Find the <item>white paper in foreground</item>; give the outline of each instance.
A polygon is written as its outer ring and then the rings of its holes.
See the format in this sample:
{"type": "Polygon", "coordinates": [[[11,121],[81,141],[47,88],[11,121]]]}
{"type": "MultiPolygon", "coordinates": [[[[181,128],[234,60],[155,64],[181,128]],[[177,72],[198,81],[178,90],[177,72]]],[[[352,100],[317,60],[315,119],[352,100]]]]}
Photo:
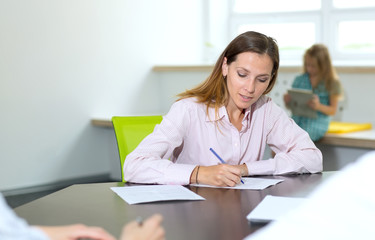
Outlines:
{"type": "Polygon", "coordinates": [[[375,207],[375,189],[373,186],[374,180],[375,158],[375,150],[366,154],[356,161],[337,172],[331,177],[325,180],[308,195],[305,201],[296,209],[289,212],[277,220],[245,238],[247,240],[266,240],[270,239],[305,240],[330,240],[334,239],[347,240],[360,240],[367,239],[371,240],[375,239],[375,229],[374,225],[375,207]]]}
{"type": "Polygon", "coordinates": [[[252,222],[266,223],[271,221],[276,220],[281,216],[285,215],[288,212],[296,208],[306,200],[303,198],[284,197],[267,195],[247,216],[247,219],[252,222]]]}
{"type": "Polygon", "coordinates": [[[275,185],[280,182],[285,181],[282,179],[271,179],[259,178],[255,178],[243,177],[242,179],[244,182],[244,184],[240,183],[233,187],[219,187],[210,185],[198,184],[191,184],[191,186],[204,187],[219,188],[238,189],[260,190],[264,189],[270,186],[275,185]]]}
{"type": "Polygon", "coordinates": [[[113,191],[129,204],[135,204],[140,203],[161,201],[182,200],[206,200],[200,196],[186,188],[180,185],[143,185],[141,186],[114,187],[111,187],[112,192],[113,191]]]}

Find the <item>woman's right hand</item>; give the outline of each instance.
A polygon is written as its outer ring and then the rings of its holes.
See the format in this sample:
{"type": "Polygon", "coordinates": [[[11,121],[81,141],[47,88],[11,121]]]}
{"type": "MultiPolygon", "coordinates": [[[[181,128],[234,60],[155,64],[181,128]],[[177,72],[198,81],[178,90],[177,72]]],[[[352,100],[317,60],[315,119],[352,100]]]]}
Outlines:
{"type": "Polygon", "coordinates": [[[192,176],[197,178],[199,184],[206,184],[216,186],[227,187],[232,187],[240,183],[241,177],[241,168],[242,167],[233,165],[225,164],[217,164],[219,165],[207,166],[200,166],[199,169],[198,176],[196,176],[193,172],[192,176]]]}

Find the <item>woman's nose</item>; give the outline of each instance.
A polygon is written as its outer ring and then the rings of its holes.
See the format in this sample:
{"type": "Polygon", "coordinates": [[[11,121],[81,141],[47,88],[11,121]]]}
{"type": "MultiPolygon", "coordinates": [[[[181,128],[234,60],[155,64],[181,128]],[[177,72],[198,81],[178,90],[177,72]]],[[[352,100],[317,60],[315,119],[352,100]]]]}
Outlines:
{"type": "Polygon", "coordinates": [[[253,93],[255,90],[255,81],[253,80],[249,80],[247,83],[245,88],[246,90],[247,91],[251,93],[253,93]]]}

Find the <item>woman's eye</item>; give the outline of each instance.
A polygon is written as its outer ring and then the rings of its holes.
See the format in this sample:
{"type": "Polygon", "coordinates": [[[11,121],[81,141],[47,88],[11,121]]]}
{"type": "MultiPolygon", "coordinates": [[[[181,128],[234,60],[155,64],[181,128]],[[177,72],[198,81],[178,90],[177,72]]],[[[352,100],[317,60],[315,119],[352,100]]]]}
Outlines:
{"type": "Polygon", "coordinates": [[[238,72],[238,76],[243,78],[246,77],[246,74],[243,74],[238,72]]]}
{"type": "Polygon", "coordinates": [[[257,80],[259,80],[259,81],[263,83],[268,81],[268,78],[262,78],[257,80]]]}

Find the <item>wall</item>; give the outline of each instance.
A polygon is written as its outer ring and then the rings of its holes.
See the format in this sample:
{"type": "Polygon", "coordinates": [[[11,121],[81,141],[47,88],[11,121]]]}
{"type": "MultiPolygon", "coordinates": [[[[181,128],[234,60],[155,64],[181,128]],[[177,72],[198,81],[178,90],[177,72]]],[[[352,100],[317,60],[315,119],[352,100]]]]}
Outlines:
{"type": "Polygon", "coordinates": [[[116,148],[113,141],[113,132],[91,126],[90,119],[94,117],[102,117],[109,118],[114,115],[160,114],[163,110],[162,103],[159,99],[159,86],[151,70],[153,65],[173,62],[178,63],[196,62],[202,58],[200,52],[203,47],[201,1],[181,0],[144,0],[140,1],[124,0],[14,0],[10,1],[0,0],[0,133],[0,190],[7,190],[52,183],[67,179],[103,174],[118,173],[113,157],[116,148]]]}

